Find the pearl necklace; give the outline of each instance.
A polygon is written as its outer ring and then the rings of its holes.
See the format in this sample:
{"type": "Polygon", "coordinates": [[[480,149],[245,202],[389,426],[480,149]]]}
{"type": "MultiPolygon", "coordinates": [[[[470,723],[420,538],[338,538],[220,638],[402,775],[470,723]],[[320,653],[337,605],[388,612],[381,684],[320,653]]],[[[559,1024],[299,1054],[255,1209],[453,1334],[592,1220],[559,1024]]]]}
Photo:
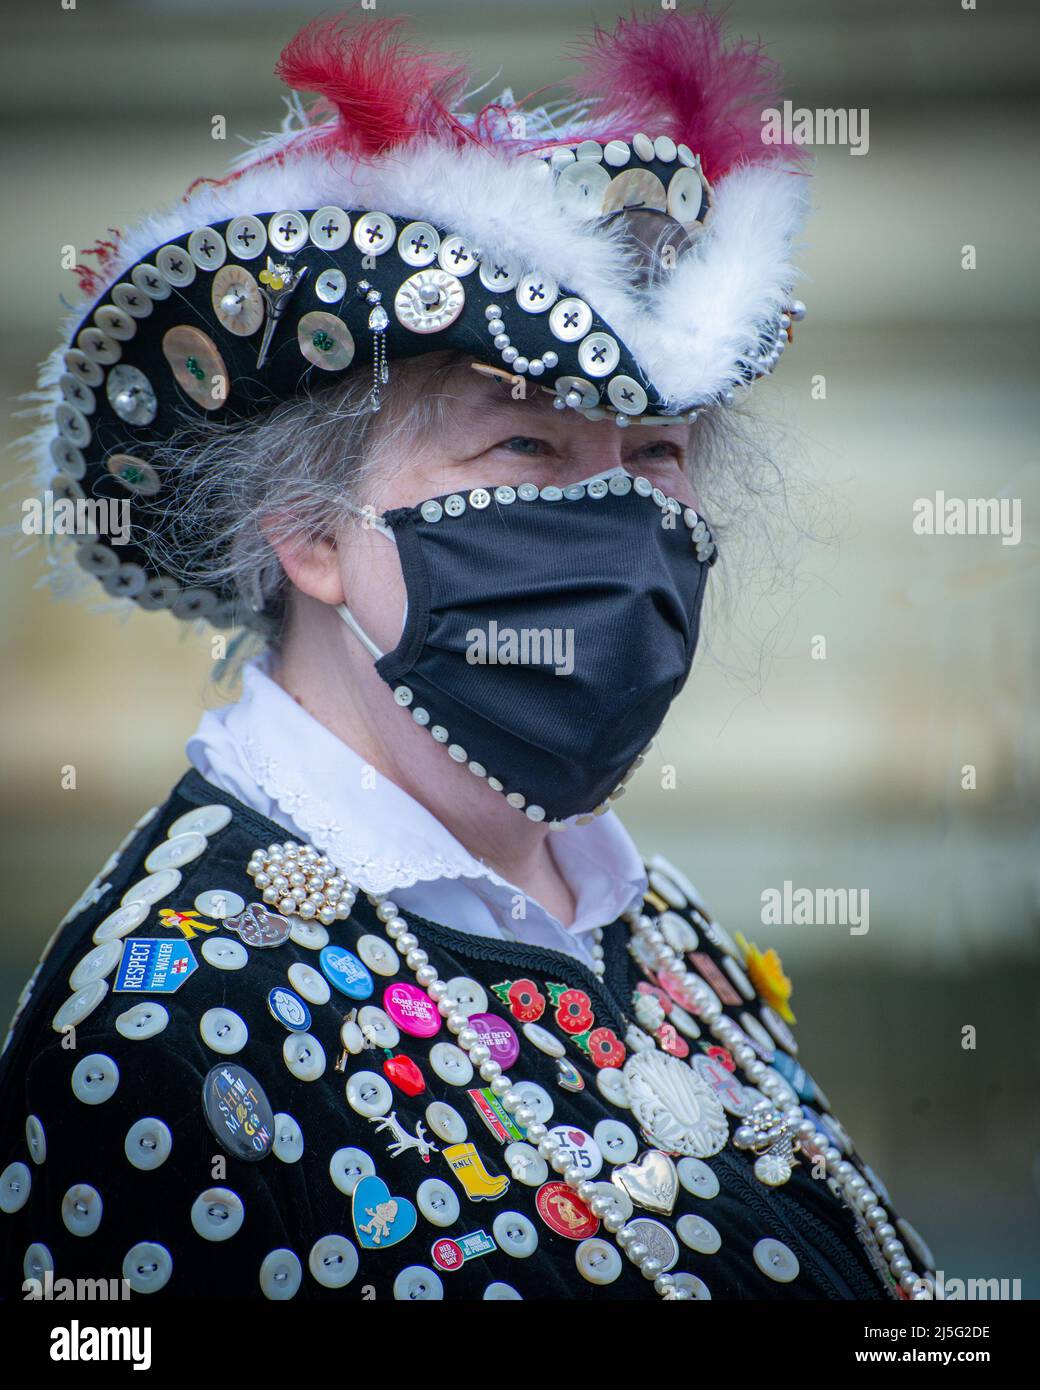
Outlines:
{"type": "MultiPolygon", "coordinates": [[[[904,1245],[877,1194],[825,1134],[817,1131],[798,1104],[785,1105],[787,1084],[772,1075],[716,1000],[699,1011],[700,1020],[741,1067],[748,1081],[768,1097],[774,1108],[757,1107],[732,1136],[735,1147],[759,1153],[754,1172],[767,1186],[779,1185],[791,1175],[790,1157],[796,1150],[824,1160],[827,1172],[847,1202],[865,1220],[901,1289],[914,1301],[929,1301],[934,1297],[932,1279],[914,1273],[904,1245]]],[[[629,1219],[618,1199],[608,1196],[559,1150],[563,1144],[536,1117],[470,1024],[396,906],[386,895],[366,894],[386,932],[446,1022],[449,1029],[508,1113],[514,1116],[540,1154],[615,1238],[620,1249],[667,1302],[693,1298],[625,1225],[629,1219]]],[[[348,917],[357,893],[326,858],[308,846],[288,842],[254,851],[247,870],[268,903],[283,911],[328,924],[348,917]]],[[[680,990],[698,980],[652,918],[636,907],[622,914],[637,952],[642,953],[655,973],[666,972],[680,990]]],[[[605,969],[602,928],[593,932],[593,973],[602,981],[605,969]]]]}
{"type": "MultiPolygon", "coordinates": [[[[581,1168],[571,1163],[560,1141],[536,1116],[491,1054],[449,991],[404,918],[399,915],[396,904],[382,895],[367,894],[388,936],[439,1011],[457,1042],[504,1108],[523,1128],[540,1155],[612,1234],[622,1252],[653,1285],[656,1293],[668,1302],[690,1300],[693,1295],[679,1284],[634,1232],[625,1230],[628,1218],[619,1200],[604,1194],[600,1185],[586,1178],[581,1168]]],[[[602,976],[603,962],[600,931],[597,975],[602,976]]]]}
{"type": "MultiPolygon", "coordinates": [[[[934,1284],[928,1276],[915,1275],[904,1245],[877,1194],[825,1134],[817,1131],[798,1104],[783,1106],[785,1087],[776,1080],[745,1040],[740,1029],[720,1009],[701,1012],[701,1020],[741,1067],[748,1081],[774,1102],[779,1122],[764,1128],[745,1123],[735,1130],[732,1140],[737,1148],[759,1151],[790,1148],[825,1160],[828,1176],[835,1181],[849,1206],[859,1212],[871,1229],[894,1277],[913,1301],[932,1301],[934,1284]]],[[[697,979],[649,916],[637,909],[623,914],[635,940],[642,943],[656,970],[665,970],[676,980],[681,990],[687,979],[697,979]]],[[[778,1184],[760,1176],[761,1157],[756,1164],[756,1175],[769,1186],[778,1184]]]]}

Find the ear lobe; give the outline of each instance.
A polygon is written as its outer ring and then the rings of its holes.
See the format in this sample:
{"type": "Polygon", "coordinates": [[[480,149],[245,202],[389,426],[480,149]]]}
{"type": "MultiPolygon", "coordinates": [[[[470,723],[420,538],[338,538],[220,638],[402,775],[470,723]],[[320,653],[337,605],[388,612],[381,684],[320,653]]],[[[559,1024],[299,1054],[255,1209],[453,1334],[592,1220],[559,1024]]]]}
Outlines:
{"type": "Polygon", "coordinates": [[[345,598],[337,548],[334,541],[328,538],[311,538],[298,534],[288,538],[280,536],[277,519],[261,522],[261,528],[279,560],[286,575],[295,588],[310,597],[330,605],[340,605],[345,598]]]}

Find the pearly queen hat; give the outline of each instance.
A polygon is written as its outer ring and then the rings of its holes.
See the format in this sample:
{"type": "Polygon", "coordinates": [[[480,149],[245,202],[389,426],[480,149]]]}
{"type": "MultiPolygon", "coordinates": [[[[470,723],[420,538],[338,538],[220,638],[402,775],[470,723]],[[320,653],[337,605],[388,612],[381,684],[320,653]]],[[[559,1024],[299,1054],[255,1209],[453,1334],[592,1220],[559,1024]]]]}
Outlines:
{"type": "MultiPolygon", "coordinates": [[[[472,114],[460,112],[466,72],[437,55],[415,53],[400,36],[400,20],[325,20],[306,27],[283,51],[276,71],[293,92],[283,131],[256,146],[222,179],[199,179],[175,206],[89,250],[93,265],[78,270],[89,307],[42,371],[47,423],[34,439],[43,482],[62,498],[128,500],[154,528],[175,494],[175,481],[150,463],[150,448],[197,420],[246,421],[299,392],[317,390],[353,367],[370,375],[373,410],[397,360],[448,348],[552,393],[557,406],[618,423],[690,421],[701,408],[723,403],[775,366],[803,309],[792,297],[791,247],[805,213],[807,181],[791,150],[762,142],[762,111],[779,99],[779,72],[755,44],[727,45],[717,17],[669,13],[652,21],[620,20],[611,34],[597,29],[577,54],[579,69],[568,104],[524,109],[509,93],[472,114]],[[295,93],[320,94],[308,111],[295,93]]],[[[141,546],[81,535],[76,558],[113,594],[226,627],[239,618],[236,593],[182,588],[141,546]]]]}

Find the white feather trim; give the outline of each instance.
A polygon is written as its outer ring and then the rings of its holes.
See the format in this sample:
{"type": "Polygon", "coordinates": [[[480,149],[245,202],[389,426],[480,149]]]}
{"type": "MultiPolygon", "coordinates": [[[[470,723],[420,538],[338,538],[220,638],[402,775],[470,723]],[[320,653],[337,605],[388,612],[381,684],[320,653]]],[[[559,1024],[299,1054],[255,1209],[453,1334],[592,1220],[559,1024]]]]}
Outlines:
{"type": "Polygon", "coordinates": [[[107,284],[158,247],[192,229],[243,214],[331,204],[429,221],[445,231],[459,233],[489,256],[518,258],[525,270],[539,270],[589,302],[633,353],[647,381],[674,406],[711,399],[730,386],[761,325],[783,306],[796,277],[790,250],[806,211],[806,179],[777,163],[738,166],[715,184],[715,205],[705,232],[673,271],[650,294],[634,289],[622,226],[582,216],[555,196],[549,166],[533,155],[502,154],[476,146],[461,149],[424,138],[375,161],[358,162],[350,157],[306,148],[325,127],[297,129],[300,113],[291,107],[285,128],[250,151],[247,165],[226,183],[202,183],[178,203],[147,218],[122,237],[117,258],[104,270],[107,284]],[[283,155],[283,159],[258,167],[259,156],[283,155]]]}

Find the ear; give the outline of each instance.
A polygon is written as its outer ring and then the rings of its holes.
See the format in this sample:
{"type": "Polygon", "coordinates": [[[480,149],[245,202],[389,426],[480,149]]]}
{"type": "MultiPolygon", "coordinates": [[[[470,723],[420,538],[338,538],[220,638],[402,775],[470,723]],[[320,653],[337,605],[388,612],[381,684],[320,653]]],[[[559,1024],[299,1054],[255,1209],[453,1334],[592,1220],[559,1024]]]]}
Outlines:
{"type": "Polygon", "coordinates": [[[287,539],[280,536],[277,518],[260,523],[264,533],[290,581],[300,592],[325,604],[338,605],[345,601],[338,551],[334,541],[328,538],[310,538],[299,534],[287,539]]]}

